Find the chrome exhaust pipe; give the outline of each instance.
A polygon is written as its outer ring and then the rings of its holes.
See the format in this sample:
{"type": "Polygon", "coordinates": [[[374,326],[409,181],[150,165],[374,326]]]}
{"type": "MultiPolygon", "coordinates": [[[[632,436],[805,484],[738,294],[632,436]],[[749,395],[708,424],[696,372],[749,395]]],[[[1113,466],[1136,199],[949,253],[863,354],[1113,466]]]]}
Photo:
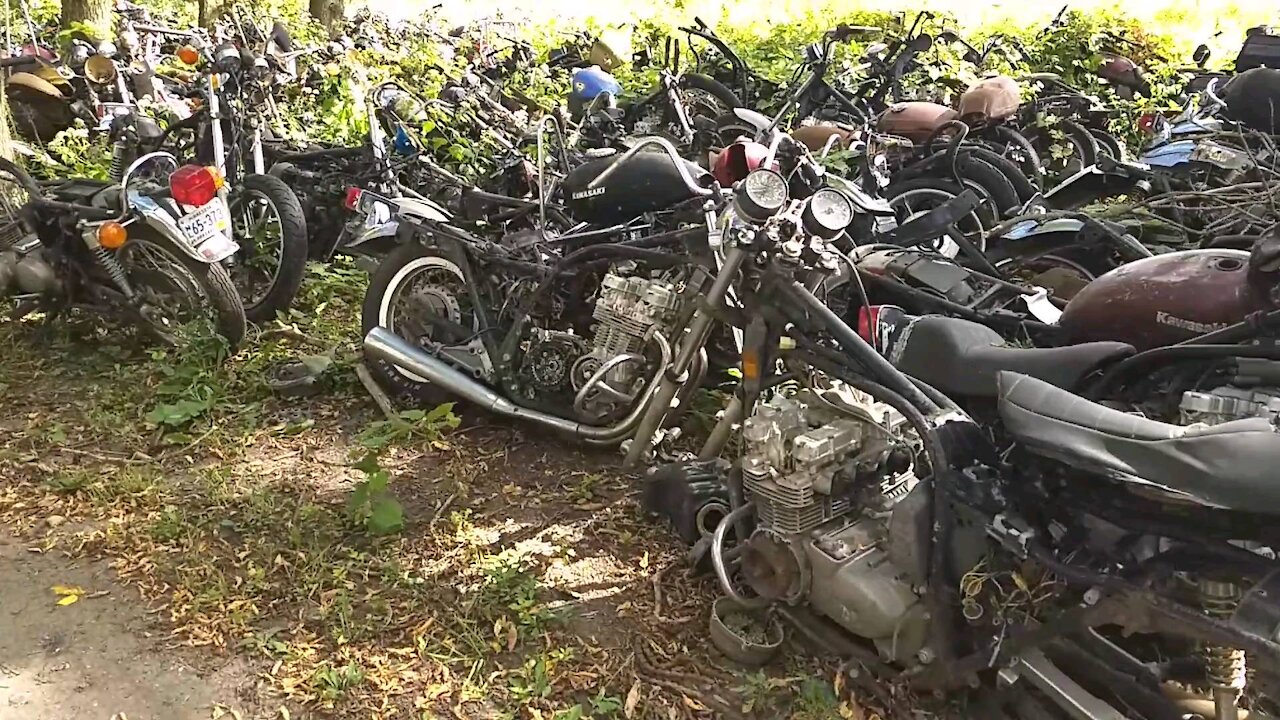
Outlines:
{"type": "MultiPolygon", "coordinates": [[[[632,434],[662,376],[661,369],[642,393],[643,400],[624,418],[617,425],[606,427],[595,426],[519,406],[492,389],[446,362],[414,346],[385,328],[376,326],[364,337],[363,348],[366,356],[387,362],[411,372],[486,411],[550,428],[591,444],[616,446],[632,434]]],[[[654,334],[663,356],[660,368],[665,368],[670,360],[670,346],[662,335],[654,334]]]]}

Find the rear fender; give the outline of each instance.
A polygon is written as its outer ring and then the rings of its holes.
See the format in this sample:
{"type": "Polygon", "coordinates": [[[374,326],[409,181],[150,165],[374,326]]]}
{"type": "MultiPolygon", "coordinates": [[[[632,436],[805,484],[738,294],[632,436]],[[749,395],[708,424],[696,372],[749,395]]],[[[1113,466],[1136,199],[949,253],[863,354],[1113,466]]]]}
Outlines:
{"type": "Polygon", "coordinates": [[[203,264],[212,264],[210,260],[204,257],[190,244],[177,224],[176,209],[164,205],[173,205],[173,201],[167,198],[155,199],[130,192],[130,206],[137,214],[141,222],[172,242],[175,247],[190,258],[203,264]]]}

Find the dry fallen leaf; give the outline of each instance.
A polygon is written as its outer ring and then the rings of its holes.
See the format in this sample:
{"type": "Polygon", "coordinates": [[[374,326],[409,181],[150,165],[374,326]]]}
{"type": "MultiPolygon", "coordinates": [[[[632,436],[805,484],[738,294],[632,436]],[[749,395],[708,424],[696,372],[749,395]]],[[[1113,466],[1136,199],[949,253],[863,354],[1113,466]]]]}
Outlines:
{"type": "Polygon", "coordinates": [[[57,605],[62,606],[67,606],[74,603],[78,601],[80,597],[79,595],[70,594],[62,597],[57,601],[57,605]]]}
{"type": "Polygon", "coordinates": [[[624,715],[628,720],[633,717],[640,698],[640,692],[641,686],[639,680],[633,683],[626,697],[624,707],[624,715]]]}
{"type": "Polygon", "coordinates": [[[291,720],[291,715],[289,711],[286,707],[282,706],[279,709],[279,713],[281,720],[291,720]]]}

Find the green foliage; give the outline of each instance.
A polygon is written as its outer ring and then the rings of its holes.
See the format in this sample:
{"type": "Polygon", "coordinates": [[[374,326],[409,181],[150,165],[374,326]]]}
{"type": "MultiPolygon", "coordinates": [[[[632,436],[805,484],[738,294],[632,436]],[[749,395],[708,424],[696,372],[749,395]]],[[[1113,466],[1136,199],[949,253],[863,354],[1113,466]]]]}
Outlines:
{"type": "Polygon", "coordinates": [[[357,483],[347,501],[347,513],[349,519],[372,535],[385,535],[397,533],[404,529],[404,513],[403,506],[389,489],[390,475],[378,465],[376,457],[370,454],[354,467],[365,473],[365,479],[357,483]]]}
{"type": "Polygon", "coordinates": [[[445,432],[458,426],[462,420],[453,413],[454,403],[442,403],[429,411],[417,410],[402,411],[394,418],[373,422],[362,431],[357,440],[366,449],[377,452],[393,444],[405,444],[413,442],[420,442],[430,444],[438,443],[445,432]]]}
{"type": "Polygon", "coordinates": [[[53,177],[81,177],[107,180],[111,156],[111,149],[105,135],[101,133],[91,134],[80,120],[74,126],[60,132],[46,145],[31,158],[32,170],[40,176],[53,177]]]}
{"type": "Polygon", "coordinates": [[[363,683],[365,679],[365,671],[358,663],[349,662],[341,666],[336,666],[326,663],[317,668],[312,677],[312,685],[321,699],[328,701],[338,700],[355,688],[363,683]]]}
{"type": "MultiPolygon", "coordinates": [[[[150,425],[167,430],[182,428],[212,409],[225,394],[225,375],[223,365],[227,355],[227,346],[224,339],[209,327],[207,320],[179,329],[177,347],[152,349],[150,353],[154,369],[163,380],[153,393],[159,399],[144,418],[150,425]]],[[[186,436],[170,437],[170,442],[186,442],[186,436]]]]}

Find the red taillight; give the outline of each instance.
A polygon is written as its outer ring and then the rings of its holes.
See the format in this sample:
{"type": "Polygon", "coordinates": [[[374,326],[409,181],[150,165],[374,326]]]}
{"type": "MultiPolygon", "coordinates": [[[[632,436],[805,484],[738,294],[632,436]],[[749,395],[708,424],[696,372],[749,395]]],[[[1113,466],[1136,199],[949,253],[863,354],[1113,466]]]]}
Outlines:
{"type": "Polygon", "coordinates": [[[349,211],[356,211],[359,206],[360,200],[363,194],[363,190],[357,187],[349,187],[346,192],[344,203],[344,207],[349,211]]]}
{"type": "Polygon", "coordinates": [[[187,165],[179,168],[170,177],[170,188],[173,199],[182,205],[197,206],[203,206],[215,198],[223,183],[221,176],[216,169],[195,165],[187,165]]]}
{"type": "Polygon", "coordinates": [[[1161,116],[1157,113],[1148,112],[1143,114],[1139,117],[1137,125],[1142,132],[1149,135],[1155,132],[1161,116]]]}
{"type": "Polygon", "coordinates": [[[858,310],[857,330],[858,334],[866,341],[874,347],[876,346],[876,338],[874,332],[875,327],[878,323],[881,306],[863,306],[858,310]]]}

